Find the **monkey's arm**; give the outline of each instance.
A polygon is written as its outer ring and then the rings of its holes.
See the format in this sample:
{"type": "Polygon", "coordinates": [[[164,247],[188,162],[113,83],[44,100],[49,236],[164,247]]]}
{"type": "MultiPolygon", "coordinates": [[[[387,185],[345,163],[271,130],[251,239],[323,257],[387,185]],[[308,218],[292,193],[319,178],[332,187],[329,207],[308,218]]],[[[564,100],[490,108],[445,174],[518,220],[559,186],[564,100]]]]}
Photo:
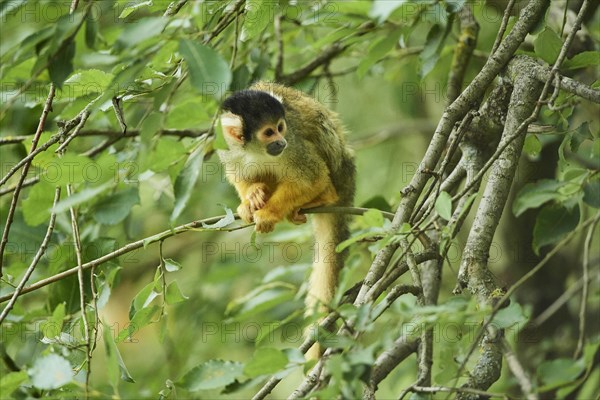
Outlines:
{"type": "Polygon", "coordinates": [[[240,198],[241,202],[237,209],[238,214],[242,220],[248,223],[253,222],[253,213],[264,207],[265,204],[269,197],[269,192],[268,187],[265,183],[259,182],[254,182],[252,183],[244,181],[240,181],[238,182],[233,182],[240,198]]]}
{"type": "Polygon", "coordinates": [[[338,197],[332,184],[328,177],[323,177],[315,183],[311,182],[281,181],[275,190],[262,208],[258,209],[253,216],[256,223],[256,231],[265,233],[273,230],[275,224],[287,217],[294,223],[301,223],[305,222],[306,218],[298,214],[299,209],[302,208],[335,203],[338,197]]]}

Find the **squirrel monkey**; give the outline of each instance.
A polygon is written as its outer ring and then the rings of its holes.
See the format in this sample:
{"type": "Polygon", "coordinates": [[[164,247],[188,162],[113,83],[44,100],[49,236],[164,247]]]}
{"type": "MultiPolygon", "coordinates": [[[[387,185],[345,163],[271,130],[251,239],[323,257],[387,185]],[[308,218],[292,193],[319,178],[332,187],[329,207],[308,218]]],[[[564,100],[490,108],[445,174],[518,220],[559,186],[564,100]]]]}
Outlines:
{"type": "MultiPolygon", "coordinates": [[[[352,206],[355,189],[355,168],[352,151],[345,145],[345,132],[336,114],[300,91],[274,83],[260,82],[248,89],[236,92],[223,102],[221,121],[223,134],[230,149],[217,151],[224,165],[227,178],[235,187],[241,201],[237,210],[241,219],[248,223],[255,222],[257,232],[271,232],[275,224],[286,218],[293,223],[299,224],[307,222],[306,216],[299,213],[300,209],[328,205],[352,206]]],[[[315,241],[314,261],[306,300],[307,314],[312,315],[318,303],[320,311],[325,311],[333,299],[339,272],[343,265],[344,255],[334,251],[337,245],[349,237],[347,216],[340,214],[316,214],[312,216],[315,241]]],[[[320,350],[318,344],[309,349],[308,358],[319,358],[320,350]]]]}

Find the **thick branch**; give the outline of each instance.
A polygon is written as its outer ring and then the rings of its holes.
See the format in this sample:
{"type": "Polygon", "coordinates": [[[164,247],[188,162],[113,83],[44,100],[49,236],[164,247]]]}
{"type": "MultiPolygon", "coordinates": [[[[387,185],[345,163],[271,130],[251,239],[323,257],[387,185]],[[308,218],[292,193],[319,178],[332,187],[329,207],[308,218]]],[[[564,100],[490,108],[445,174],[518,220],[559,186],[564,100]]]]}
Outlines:
{"type": "MultiPolygon", "coordinates": [[[[410,183],[403,191],[404,196],[401,201],[391,227],[397,231],[408,220],[418,199],[430,176],[427,171],[433,171],[443,152],[449,135],[453,128],[455,123],[465,115],[481,97],[487,88],[510,59],[528,34],[534,27],[549,4],[549,0],[532,0],[523,10],[520,17],[509,34],[496,51],[488,60],[480,72],[457,99],[447,108],[442,116],[424,157],[417,171],[410,183]]],[[[357,305],[363,303],[367,292],[382,275],[398,246],[397,244],[389,244],[378,253],[366,277],[356,301],[357,305]]]]}

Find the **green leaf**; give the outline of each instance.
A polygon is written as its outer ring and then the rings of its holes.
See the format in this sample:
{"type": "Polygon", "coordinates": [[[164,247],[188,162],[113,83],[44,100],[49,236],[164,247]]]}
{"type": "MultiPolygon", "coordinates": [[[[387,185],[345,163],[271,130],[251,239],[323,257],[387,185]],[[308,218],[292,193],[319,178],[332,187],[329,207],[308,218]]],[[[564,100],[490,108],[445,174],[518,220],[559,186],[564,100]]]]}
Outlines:
{"type": "Polygon", "coordinates": [[[435,205],[435,210],[441,217],[447,221],[451,220],[452,214],[452,197],[446,192],[442,190],[436,200],[435,205]]]}
{"type": "Polygon", "coordinates": [[[129,188],[102,199],[94,205],[93,216],[96,221],[102,224],[109,225],[113,225],[124,220],[129,214],[133,206],[140,203],[139,193],[137,187],[129,187],[129,188]]]}
{"type": "Polygon", "coordinates": [[[406,0],[375,0],[369,13],[371,17],[376,19],[381,22],[386,20],[395,10],[403,4],[409,2],[406,0]]]}
{"type": "Polygon", "coordinates": [[[244,24],[242,30],[241,40],[244,41],[257,37],[266,29],[269,23],[273,20],[275,3],[271,0],[254,0],[246,2],[245,7],[246,12],[245,15],[244,24]]]}
{"type": "Polygon", "coordinates": [[[108,88],[115,76],[111,74],[97,69],[86,70],[80,71],[70,76],[65,82],[65,90],[68,91],[69,99],[76,98],[96,93],[101,93],[108,88]]]}
{"type": "Polygon", "coordinates": [[[134,334],[144,327],[148,325],[152,322],[152,318],[160,308],[158,305],[152,305],[154,306],[144,308],[136,312],[134,316],[131,319],[129,325],[120,331],[116,339],[116,342],[120,342],[128,338],[132,338],[134,334]]]}
{"type": "Polygon", "coordinates": [[[533,241],[532,246],[537,255],[541,247],[558,242],[560,240],[577,227],[580,217],[579,207],[577,206],[570,210],[559,204],[551,204],[543,207],[537,217],[533,233],[533,241]]]}
{"type": "Polygon", "coordinates": [[[524,149],[525,153],[531,157],[537,157],[540,153],[542,149],[542,147],[541,143],[538,138],[536,134],[530,134],[532,135],[527,135],[527,136],[524,143],[524,149]]]}
{"type": "Polygon", "coordinates": [[[42,325],[41,330],[45,338],[53,339],[60,335],[62,331],[64,319],[66,314],[65,308],[65,304],[64,302],[57,305],[54,310],[52,316],[46,320],[46,322],[42,325]]]}
{"type": "Polygon", "coordinates": [[[370,46],[367,56],[363,58],[358,67],[357,72],[358,77],[362,79],[371,66],[384,57],[397,44],[402,32],[401,29],[396,29],[389,34],[385,36],[370,46]]]}
{"type": "Polygon", "coordinates": [[[363,203],[362,203],[361,207],[368,208],[374,208],[382,211],[391,212],[392,208],[388,201],[384,197],[380,195],[377,195],[372,197],[363,203]]]}
{"type": "Polygon", "coordinates": [[[421,63],[421,67],[420,74],[422,78],[426,77],[434,68],[441,55],[441,49],[449,31],[440,24],[438,23],[433,25],[428,33],[423,51],[421,52],[419,56],[421,63]]]}
{"type": "Polygon", "coordinates": [[[142,8],[147,7],[153,4],[153,0],[147,0],[145,1],[141,1],[128,6],[124,7],[119,16],[120,20],[121,19],[125,18],[138,9],[142,8]]]}
{"type": "Polygon", "coordinates": [[[537,373],[541,380],[545,386],[541,391],[545,391],[550,389],[570,382],[575,383],[576,378],[584,371],[585,365],[582,359],[575,360],[571,359],[563,358],[561,359],[557,359],[544,362],[537,368],[537,373]]]}
{"type": "Polygon", "coordinates": [[[189,298],[183,294],[180,289],[176,281],[172,281],[167,287],[166,292],[166,297],[165,299],[166,303],[170,305],[185,301],[189,298]]]}
{"type": "Polygon", "coordinates": [[[541,58],[549,64],[553,64],[556,60],[560,52],[563,43],[559,36],[550,28],[546,27],[541,33],[539,33],[534,41],[534,48],[535,54],[541,58]]]}
{"type": "Polygon", "coordinates": [[[103,192],[107,190],[112,187],[116,183],[108,181],[101,185],[95,187],[89,188],[79,191],[63,200],[59,201],[53,209],[53,212],[57,213],[61,213],[69,209],[69,208],[77,206],[90,200],[96,198],[103,192]]]}
{"type": "Polygon", "coordinates": [[[179,45],[179,50],[188,66],[192,85],[202,94],[211,94],[217,99],[221,98],[229,87],[232,77],[231,71],[227,63],[221,56],[221,55],[211,48],[190,40],[182,39],[179,45]]]}
{"type": "Polygon", "coordinates": [[[561,66],[561,69],[573,69],[584,68],[590,66],[596,66],[600,65],[600,51],[586,51],[577,54],[569,59],[565,60],[561,66]]]}
{"type": "Polygon", "coordinates": [[[49,60],[48,69],[51,80],[58,88],[62,88],[63,83],[66,79],[73,71],[73,60],[75,53],[75,49],[76,47],[74,42],[69,42],[69,43],[61,47],[57,53],[49,60]]]}
{"type": "Polygon", "coordinates": [[[22,371],[6,373],[0,378],[0,393],[2,396],[2,398],[6,398],[10,397],[11,393],[21,386],[28,380],[28,376],[27,372],[22,370],[22,371]]]}
{"type": "Polygon", "coordinates": [[[460,11],[462,7],[463,7],[466,0],[446,0],[447,7],[448,11],[454,13],[460,11]]]}
{"type": "Polygon", "coordinates": [[[173,272],[181,270],[181,264],[177,262],[172,259],[168,258],[169,259],[163,259],[165,270],[168,272],[173,272]]]}
{"type": "Polygon", "coordinates": [[[185,154],[185,146],[179,141],[172,139],[174,138],[161,137],[160,138],[151,152],[145,163],[147,168],[155,172],[161,172],[167,169],[172,163],[176,162],[179,158],[185,154]]]}
{"type": "Polygon", "coordinates": [[[498,311],[492,322],[493,326],[499,329],[503,329],[508,328],[516,324],[521,324],[527,321],[527,317],[523,309],[520,304],[516,301],[511,301],[510,305],[498,311]]]}
{"type": "Polygon", "coordinates": [[[584,191],[583,201],[589,205],[595,208],[600,208],[600,179],[593,179],[583,185],[583,193],[584,191]]]}
{"type": "Polygon", "coordinates": [[[243,376],[243,371],[244,367],[242,363],[230,361],[218,360],[210,360],[193,368],[180,379],[176,384],[190,391],[207,390],[224,387],[233,382],[237,379],[243,376]]]}
{"type": "Polygon", "coordinates": [[[284,368],[288,362],[288,358],[281,350],[273,348],[262,347],[257,349],[254,354],[253,359],[245,366],[244,371],[245,375],[251,378],[257,377],[263,375],[269,375],[275,373],[284,368]]]}
{"type": "Polygon", "coordinates": [[[137,312],[150,305],[150,303],[161,293],[158,293],[154,290],[155,286],[154,282],[151,282],[145,286],[138,293],[134,298],[130,310],[130,318],[133,318],[137,312]]]}
{"type": "Polygon", "coordinates": [[[129,21],[121,32],[121,34],[115,43],[114,49],[118,52],[128,47],[134,47],[145,40],[152,38],[157,38],[165,26],[170,21],[166,18],[162,17],[147,17],[142,19],[134,21],[129,21]]]}
{"type": "Polygon", "coordinates": [[[560,182],[553,180],[545,179],[532,183],[526,184],[518,193],[512,207],[513,214],[517,217],[530,208],[536,208],[544,204],[549,201],[560,198],[560,195],[557,190],[566,184],[564,182],[560,182]]]}
{"type": "Polygon", "coordinates": [[[384,217],[380,210],[374,209],[370,209],[364,213],[362,217],[364,221],[368,226],[373,227],[382,227],[385,221],[384,217]]]}
{"type": "Polygon", "coordinates": [[[281,282],[272,282],[267,284],[259,286],[247,294],[231,302],[226,309],[226,315],[234,315],[239,319],[246,317],[251,316],[285,302],[294,299],[296,288],[292,285],[281,282]]]}
{"type": "Polygon", "coordinates": [[[173,225],[177,219],[185,208],[193,192],[201,170],[205,152],[204,153],[205,148],[201,145],[194,151],[190,155],[186,161],[183,169],[177,177],[174,187],[175,201],[174,208],[170,217],[170,221],[173,225]]]}
{"type": "Polygon", "coordinates": [[[86,17],[85,26],[85,40],[86,46],[90,49],[95,49],[96,45],[96,40],[98,36],[98,12],[95,7],[92,7],[86,17]]]}
{"type": "Polygon", "coordinates": [[[53,353],[46,356],[36,359],[32,368],[28,372],[32,383],[34,387],[45,390],[56,389],[72,381],[74,376],[72,368],[69,362],[65,358],[53,353]]]}
{"type": "Polygon", "coordinates": [[[113,329],[102,321],[104,346],[106,354],[106,370],[109,382],[112,387],[115,394],[118,394],[118,389],[120,381],[121,380],[132,383],[135,382],[124,363],[113,336],[113,329]]]}
{"type": "Polygon", "coordinates": [[[35,185],[29,192],[28,197],[21,203],[24,220],[30,226],[37,226],[47,221],[48,221],[53,203],[55,188],[54,186],[42,180],[35,185]]]}

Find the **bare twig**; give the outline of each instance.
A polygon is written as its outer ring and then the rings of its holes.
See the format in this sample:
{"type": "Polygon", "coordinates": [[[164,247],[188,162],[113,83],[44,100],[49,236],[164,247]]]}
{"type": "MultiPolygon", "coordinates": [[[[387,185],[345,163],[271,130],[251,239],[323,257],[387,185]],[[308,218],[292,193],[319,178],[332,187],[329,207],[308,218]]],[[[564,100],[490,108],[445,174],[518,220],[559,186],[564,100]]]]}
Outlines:
{"type": "Polygon", "coordinates": [[[540,397],[535,393],[531,379],[526,372],[510,346],[506,338],[501,338],[501,344],[503,353],[509,368],[517,380],[523,392],[526,396],[527,400],[536,400],[540,397]]]}
{"type": "Polygon", "coordinates": [[[280,81],[283,75],[284,50],[283,37],[282,39],[281,25],[282,15],[278,14],[275,18],[274,25],[275,34],[278,45],[277,59],[274,72],[275,81],[280,81]]]}
{"type": "MultiPolygon", "coordinates": [[[[0,315],[0,325],[2,323],[14,306],[18,297],[19,297],[22,292],[24,287],[31,275],[34,271],[42,256],[45,254],[54,229],[56,217],[56,213],[51,213],[47,231],[37,252],[18,285],[15,290],[11,295],[10,300],[0,315]]],[[[55,206],[60,197],[60,188],[56,187],[53,205],[55,206]]]]}
{"type": "MultiPolygon", "coordinates": [[[[76,212],[73,207],[70,207],[71,226],[75,245],[75,251],[77,263],[77,274],[79,287],[80,305],[84,330],[84,339],[86,343],[86,362],[87,364],[85,386],[85,394],[86,400],[89,396],[89,381],[91,373],[91,348],[89,324],[86,311],[85,290],[83,271],[83,260],[81,242],[76,212]]],[[[70,183],[67,186],[67,193],[70,198],[73,194],[70,183]]]]}
{"type": "MultiPolygon", "coordinates": [[[[549,0],[531,0],[523,10],[522,14],[507,37],[501,44],[498,49],[488,60],[479,73],[460,95],[443,113],[429,146],[419,167],[408,186],[403,191],[403,195],[392,223],[392,228],[397,231],[409,218],[418,199],[430,176],[427,172],[434,170],[444,150],[448,137],[456,122],[463,117],[473,106],[473,102],[479,99],[501,70],[512,57],[515,52],[535,25],[549,4],[549,0]]],[[[390,260],[398,247],[398,243],[391,243],[378,252],[365,278],[363,285],[360,290],[357,300],[362,302],[366,294],[375,283],[383,274],[390,260]]]]}
{"type": "Polygon", "coordinates": [[[58,154],[62,154],[65,150],[68,145],[78,134],[85,124],[90,114],[87,108],[82,111],[78,117],[78,123],[73,131],[61,144],[54,152],[58,154]]]}
{"type": "Polygon", "coordinates": [[[582,264],[583,274],[582,278],[583,280],[583,288],[581,297],[579,317],[579,335],[576,349],[573,358],[578,359],[582,353],[585,342],[586,318],[589,287],[589,254],[595,229],[598,223],[597,219],[589,228],[586,237],[584,247],[583,260],[582,264]]]}
{"type": "MultiPolygon", "coordinates": [[[[585,283],[581,277],[577,282],[572,285],[564,292],[549,306],[541,313],[535,318],[531,324],[536,327],[540,326],[543,324],[553,315],[566,303],[572,298],[579,293],[583,286],[585,284],[589,283],[595,276],[590,275],[585,283]]],[[[600,278],[600,274],[596,274],[595,278],[600,278]]]]}
{"type": "MultiPolygon", "coordinates": [[[[249,224],[236,227],[216,228],[203,228],[203,225],[211,225],[221,220],[226,217],[222,215],[194,221],[156,234],[136,241],[128,244],[110,253],[83,264],[81,268],[85,270],[98,266],[106,262],[161,240],[190,231],[200,230],[223,231],[232,231],[252,226],[254,224],[249,224]]],[[[77,266],[37,282],[23,289],[21,294],[25,294],[39,289],[50,284],[61,280],[78,273],[78,268],[77,266]]],[[[318,207],[310,210],[302,210],[303,213],[346,213],[346,207],[318,207]]],[[[368,209],[356,209],[350,206],[347,213],[358,215],[363,213],[368,209]]],[[[12,295],[12,293],[0,297],[0,303],[7,301],[12,295]]],[[[237,219],[238,217],[234,214],[237,219]]]]}
{"type": "MultiPolygon", "coordinates": [[[[21,189],[26,177],[31,164],[32,156],[30,159],[22,164],[23,168],[13,194],[0,244],[0,278],[2,275],[2,270],[4,254],[7,243],[10,230],[14,217],[21,189]]],[[[44,129],[48,115],[52,108],[52,103],[55,96],[55,88],[54,84],[50,84],[50,89],[41,114],[37,129],[32,141],[31,149],[29,155],[34,154],[39,140],[44,129]]],[[[8,180],[7,177],[0,185],[0,186],[8,180]]]]}
{"type": "Polygon", "coordinates": [[[506,394],[490,392],[474,389],[469,388],[451,387],[446,387],[440,386],[432,387],[412,386],[411,389],[412,392],[425,393],[432,393],[434,394],[439,392],[456,393],[464,393],[477,395],[483,398],[494,398],[509,399],[510,397],[506,394]]]}
{"type": "MultiPolygon", "coordinates": [[[[39,182],[40,178],[36,176],[37,177],[29,178],[31,179],[26,179],[20,187],[23,188],[33,185],[39,182]]],[[[0,196],[13,192],[17,187],[17,185],[13,185],[13,186],[5,188],[1,188],[0,191],[0,196]]]]}
{"type": "Polygon", "coordinates": [[[510,0],[505,10],[499,30],[492,49],[491,54],[495,53],[499,46],[502,41],[505,32],[516,0],[510,0]]]}

